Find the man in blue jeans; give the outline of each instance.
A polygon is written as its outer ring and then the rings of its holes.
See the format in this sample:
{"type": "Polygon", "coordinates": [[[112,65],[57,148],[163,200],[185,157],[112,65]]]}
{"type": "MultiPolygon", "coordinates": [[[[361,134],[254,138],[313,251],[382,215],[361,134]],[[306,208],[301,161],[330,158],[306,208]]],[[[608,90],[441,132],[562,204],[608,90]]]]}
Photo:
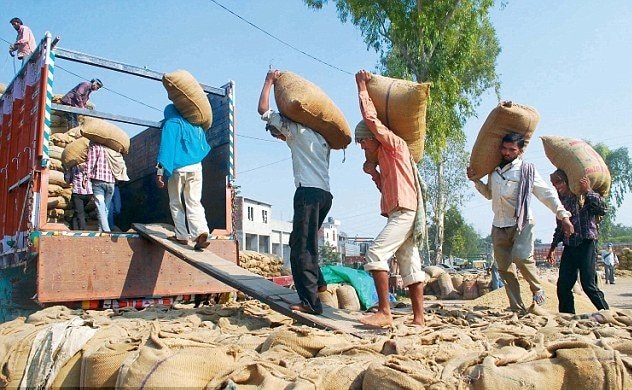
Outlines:
{"type": "Polygon", "coordinates": [[[87,158],[85,179],[91,181],[94,198],[98,213],[99,230],[105,232],[111,231],[108,221],[108,212],[113,194],[116,180],[108,159],[106,146],[97,143],[91,142],[89,148],[87,158]]]}

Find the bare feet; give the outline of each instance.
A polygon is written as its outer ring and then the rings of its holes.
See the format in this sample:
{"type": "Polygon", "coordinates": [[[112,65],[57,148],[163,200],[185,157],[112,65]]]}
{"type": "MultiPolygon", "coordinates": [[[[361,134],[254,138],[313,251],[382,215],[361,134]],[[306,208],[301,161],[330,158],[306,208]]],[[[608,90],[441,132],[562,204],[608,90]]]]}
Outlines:
{"type": "Polygon", "coordinates": [[[296,304],[298,305],[291,305],[290,308],[291,310],[311,314],[317,315],[322,313],[318,313],[312,310],[309,306],[301,304],[296,304]]]}
{"type": "Polygon", "coordinates": [[[413,321],[409,324],[412,326],[425,326],[425,321],[422,317],[422,319],[417,319],[413,318],[413,321]]]}
{"type": "Polygon", "coordinates": [[[393,323],[392,317],[390,314],[386,314],[382,312],[378,312],[371,315],[361,317],[359,320],[361,323],[367,326],[381,328],[392,327],[393,323]]]}

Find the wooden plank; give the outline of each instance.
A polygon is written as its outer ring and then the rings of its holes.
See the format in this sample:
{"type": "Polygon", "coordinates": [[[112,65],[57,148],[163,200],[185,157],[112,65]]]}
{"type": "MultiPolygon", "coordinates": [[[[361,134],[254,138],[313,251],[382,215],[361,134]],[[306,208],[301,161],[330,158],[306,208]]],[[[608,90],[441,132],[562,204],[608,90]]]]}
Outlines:
{"type": "Polygon", "coordinates": [[[182,246],[166,238],[174,234],[172,226],[163,224],[140,224],[136,223],[132,226],[143,236],[165,248],[169,252],[193,266],[222,282],[238,290],[267,304],[270,308],[295,320],[302,324],[322,329],[336,330],[345,332],[361,338],[375,335],[382,332],[362,325],[358,320],[360,314],[324,305],[324,312],[320,315],[313,315],[289,310],[289,305],[301,303],[296,291],[278,285],[275,283],[223,259],[209,251],[196,251],[190,246],[182,246]]]}

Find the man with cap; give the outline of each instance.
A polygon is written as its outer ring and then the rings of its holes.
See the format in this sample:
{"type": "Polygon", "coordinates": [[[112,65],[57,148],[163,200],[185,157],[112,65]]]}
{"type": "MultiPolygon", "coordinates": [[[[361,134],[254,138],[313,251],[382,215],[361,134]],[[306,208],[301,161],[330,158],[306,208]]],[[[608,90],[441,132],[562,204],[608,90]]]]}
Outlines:
{"type": "Polygon", "coordinates": [[[602,258],[604,263],[605,271],[606,284],[610,283],[611,284],[615,284],[615,268],[619,263],[618,259],[616,255],[613,251],[613,247],[612,243],[608,243],[607,250],[601,251],[602,258]]]}
{"type": "Polygon", "coordinates": [[[32,53],[36,47],[36,42],[33,34],[29,27],[24,25],[20,18],[15,17],[10,20],[10,23],[17,32],[18,32],[15,43],[10,45],[9,50],[10,56],[15,56],[14,52],[17,52],[17,58],[22,60],[22,64],[32,53]]]}
{"type": "MultiPolygon", "coordinates": [[[[76,86],[61,98],[61,104],[81,108],[85,108],[92,91],[96,91],[103,87],[103,83],[99,79],[95,78],[88,82],[82,82],[76,86]]],[[[77,115],[72,113],[66,113],[66,118],[68,122],[68,130],[78,126],[77,115]]]]}
{"type": "Polygon", "coordinates": [[[547,259],[550,263],[554,262],[553,254],[558,244],[563,241],[564,247],[560,262],[559,275],[557,286],[557,294],[559,302],[559,312],[575,314],[574,299],[572,289],[577,280],[578,270],[582,288],[584,292],[598,310],[609,309],[603,293],[597,286],[596,268],[596,247],[598,236],[597,220],[607,213],[607,206],[602,196],[591,189],[590,180],[586,177],[580,179],[580,193],[583,198],[583,202],[574,194],[570,190],[567,176],[563,170],[557,169],[550,177],[551,182],[557,191],[561,202],[567,211],[571,213],[570,220],[574,228],[573,234],[564,235],[561,223],[558,219],[547,259]]]}
{"type": "Polygon", "coordinates": [[[423,285],[425,274],[421,267],[418,245],[422,238],[425,226],[425,215],[421,190],[421,184],[415,164],[405,141],[390,130],[378,119],[376,109],[368,94],[366,84],[371,78],[371,73],[362,69],[355,76],[358,90],[360,107],[367,130],[359,125],[356,129],[355,139],[366,153],[377,155],[377,164],[368,161],[364,163],[363,170],[370,175],[381,193],[381,214],[388,218],[386,225],[376,238],[367,252],[365,270],[372,274],[379,299],[377,312],[359,319],[364,325],[375,327],[391,327],[393,321],[391,313],[388,293],[389,273],[390,269],[388,261],[395,255],[398,264],[404,287],[408,287],[411,299],[413,314],[412,325],[425,325],[423,299],[423,285]]]}
{"type": "Polygon", "coordinates": [[[293,201],[294,214],[292,231],[289,239],[291,268],[295,286],[302,303],[289,306],[293,310],[315,314],[322,314],[323,308],[318,293],[326,290],[326,283],[319,266],[318,233],[331,207],[333,197],[330,190],[328,169],[331,149],[324,137],[315,131],[299,123],[293,121],[270,109],[269,104],[269,92],[281,74],[279,70],[270,70],[266,76],[258,104],[258,111],[262,119],[267,123],[266,128],[272,136],[286,142],[291,152],[294,178],[296,189],[293,201]]]}

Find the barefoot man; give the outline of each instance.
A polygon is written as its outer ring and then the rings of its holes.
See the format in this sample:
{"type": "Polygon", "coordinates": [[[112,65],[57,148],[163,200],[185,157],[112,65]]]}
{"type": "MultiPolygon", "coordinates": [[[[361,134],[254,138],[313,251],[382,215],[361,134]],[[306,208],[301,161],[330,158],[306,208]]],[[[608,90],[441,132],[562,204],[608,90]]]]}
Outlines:
{"type": "Polygon", "coordinates": [[[377,327],[389,327],[393,323],[388,296],[389,266],[388,262],[395,254],[398,263],[404,286],[409,288],[412,305],[414,325],[424,325],[423,290],[424,272],[421,268],[421,261],[416,243],[423,234],[424,228],[423,207],[420,184],[417,170],[405,141],[391,131],[378,119],[375,107],[367,92],[366,85],[371,78],[371,73],[363,70],[356,73],[356,82],[358,87],[360,108],[366,125],[369,131],[363,131],[361,127],[356,129],[355,138],[365,152],[377,154],[379,171],[376,165],[366,161],[363,168],[365,172],[371,176],[381,193],[381,214],[388,218],[387,224],[376,238],[366,255],[368,263],[364,266],[365,270],[371,272],[375,283],[379,301],[377,313],[363,317],[360,321],[365,325],[377,327]]]}

